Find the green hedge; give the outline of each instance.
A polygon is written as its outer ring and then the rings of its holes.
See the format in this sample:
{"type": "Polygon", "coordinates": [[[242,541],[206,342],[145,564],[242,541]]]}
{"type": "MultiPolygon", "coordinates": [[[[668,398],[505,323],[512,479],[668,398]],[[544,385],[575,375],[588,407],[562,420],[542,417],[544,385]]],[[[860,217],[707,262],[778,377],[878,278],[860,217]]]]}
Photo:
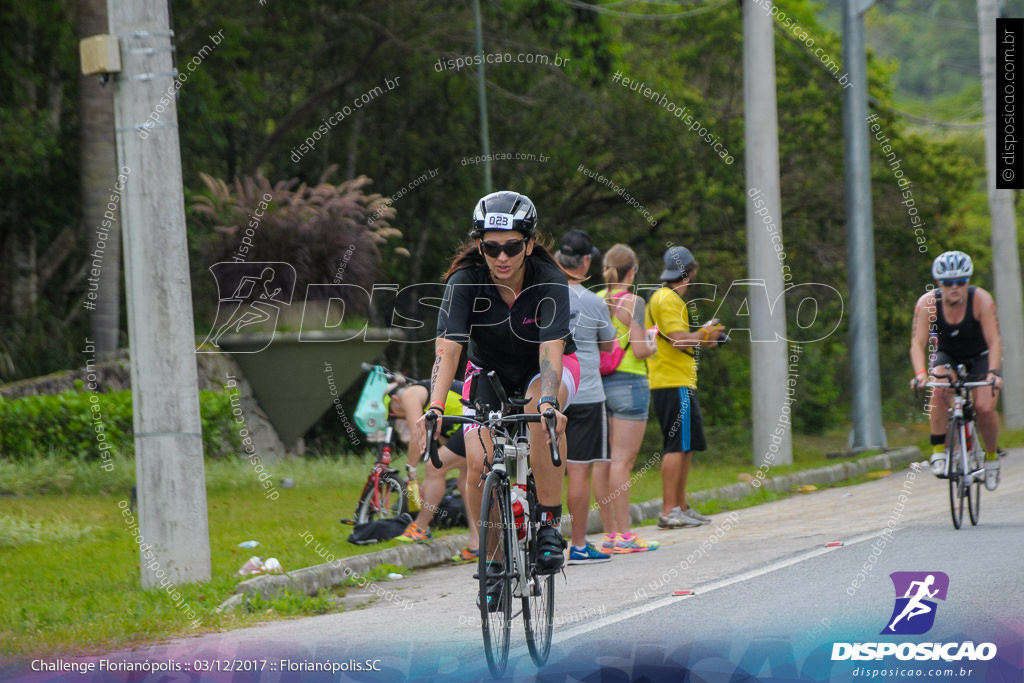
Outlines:
{"type": "MultiPolygon", "coordinates": [[[[100,444],[104,442],[110,444],[109,450],[118,455],[130,455],[134,453],[131,391],[96,393],[81,390],[81,381],[78,390],[68,390],[56,395],[33,396],[12,400],[0,398],[0,459],[21,460],[52,453],[88,460],[103,460],[100,444]]],[[[239,451],[241,444],[233,418],[229,392],[199,391],[204,451],[207,457],[223,457],[239,451]]]]}

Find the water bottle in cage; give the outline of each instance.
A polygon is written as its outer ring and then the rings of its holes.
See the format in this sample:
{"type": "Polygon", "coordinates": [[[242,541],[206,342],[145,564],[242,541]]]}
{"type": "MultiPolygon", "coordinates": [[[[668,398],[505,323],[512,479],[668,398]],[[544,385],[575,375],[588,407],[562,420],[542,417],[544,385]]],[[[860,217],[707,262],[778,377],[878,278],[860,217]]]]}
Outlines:
{"type": "Polygon", "coordinates": [[[513,485],[512,490],[512,497],[513,501],[512,506],[518,540],[523,541],[526,536],[526,521],[529,517],[528,506],[525,496],[525,486],[521,485],[513,485]]]}

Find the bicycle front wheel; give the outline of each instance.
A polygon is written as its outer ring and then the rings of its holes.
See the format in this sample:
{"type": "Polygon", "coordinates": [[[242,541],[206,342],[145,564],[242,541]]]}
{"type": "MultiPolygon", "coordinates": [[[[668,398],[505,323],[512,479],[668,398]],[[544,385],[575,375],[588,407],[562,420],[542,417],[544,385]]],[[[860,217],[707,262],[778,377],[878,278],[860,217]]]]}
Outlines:
{"type": "Polygon", "coordinates": [[[394,471],[386,471],[380,474],[372,473],[365,486],[356,510],[356,523],[360,524],[381,519],[387,519],[400,516],[405,509],[406,493],[404,484],[394,471]]]}
{"type": "MultiPolygon", "coordinates": [[[[528,550],[528,575],[531,580],[528,591],[523,598],[523,615],[527,644],[532,659],[537,666],[545,664],[549,656],[553,630],[555,574],[539,576],[534,569],[538,553],[537,546],[537,523],[531,519],[533,529],[528,550]]],[[[527,498],[531,515],[535,517],[538,503],[532,473],[527,485],[527,498]]]]}
{"type": "Polygon", "coordinates": [[[491,675],[497,678],[504,674],[508,659],[512,618],[512,590],[513,552],[512,545],[515,532],[514,519],[511,513],[509,485],[503,473],[492,471],[485,480],[481,503],[478,576],[479,580],[479,603],[485,652],[491,675]]]}
{"type": "MultiPolygon", "coordinates": [[[[980,519],[981,478],[972,477],[967,487],[968,510],[972,526],[976,526],[980,519]]],[[[968,463],[969,469],[972,475],[980,469],[982,478],[984,477],[984,456],[979,444],[979,437],[974,424],[971,424],[974,437],[971,451],[968,455],[968,463]]]]}
{"type": "Polygon", "coordinates": [[[969,489],[968,479],[969,473],[964,472],[964,464],[965,460],[962,446],[961,433],[961,423],[957,420],[953,420],[950,425],[949,435],[947,439],[947,450],[949,478],[949,492],[952,520],[955,529],[960,529],[963,521],[964,499],[969,489]]]}

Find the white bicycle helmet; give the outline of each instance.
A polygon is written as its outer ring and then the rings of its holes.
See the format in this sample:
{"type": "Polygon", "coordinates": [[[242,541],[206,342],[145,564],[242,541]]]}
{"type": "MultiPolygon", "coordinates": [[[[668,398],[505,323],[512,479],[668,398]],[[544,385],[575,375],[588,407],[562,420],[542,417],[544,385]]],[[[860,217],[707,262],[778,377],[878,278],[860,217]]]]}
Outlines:
{"type": "Polygon", "coordinates": [[[932,268],[932,275],[935,280],[970,278],[973,273],[973,263],[970,257],[961,251],[950,251],[942,254],[934,260],[932,268]]]}

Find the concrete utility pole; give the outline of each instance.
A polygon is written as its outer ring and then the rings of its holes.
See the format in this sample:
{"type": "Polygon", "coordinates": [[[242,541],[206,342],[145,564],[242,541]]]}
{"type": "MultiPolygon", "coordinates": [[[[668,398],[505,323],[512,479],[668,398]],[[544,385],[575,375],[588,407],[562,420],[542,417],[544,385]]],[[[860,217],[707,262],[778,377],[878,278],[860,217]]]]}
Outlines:
{"type": "Polygon", "coordinates": [[[481,132],[482,152],[485,159],[484,164],[484,176],[485,194],[493,193],[492,166],[490,154],[487,103],[486,98],[485,68],[483,58],[482,27],[482,17],[480,7],[480,0],[473,0],[473,4],[476,54],[478,59],[477,79],[478,91],[478,106],[481,119],[481,132]]]}
{"type": "Polygon", "coordinates": [[[115,77],[115,115],[119,164],[132,170],[122,197],[122,221],[131,359],[138,500],[142,586],[148,589],[168,580],[174,583],[210,580],[211,568],[204,469],[188,259],[168,8],[166,0],[136,0],[129,2],[111,0],[108,5],[110,31],[118,39],[123,71],[115,77]],[[148,129],[144,140],[139,129],[154,110],[160,114],[160,123],[148,129]]]}
{"type": "MultiPolygon", "coordinates": [[[[1010,429],[1024,429],[1024,318],[1020,267],[1013,201],[1013,190],[996,188],[996,121],[997,117],[996,68],[996,20],[999,15],[999,0],[977,0],[985,126],[985,143],[988,191],[991,220],[992,265],[1002,344],[1002,374],[1005,379],[1002,397],[1005,426],[1010,429]]],[[[1021,98],[1021,69],[1018,61],[1016,73],[1016,97],[1021,98]]],[[[1017,55],[1024,54],[1024,43],[1016,42],[1017,55]]],[[[1014,37],[1019,42],[1022,36],[1014,37]]]]}
{"type": "Polygon", "coordinates": [[[843,64],[849,75],[851,88],[844,88],[843,110],[844,128],[848,246],[847,272],[849,285],[853,406],[853,426],[851,447],[856,450],[885,448],[886,440],[882,420],[876,306],[875,271],[870,173],[867,132],[867,79],[863,24],[863,14],[874,5],[875,0],[845,0],[843,19],[843,64]]]}
{"type": "Polygon", "coordinates": [[[781,202],[778,163],[778,129],[774,48],[773,17],[751,0],[743,2],[744,42],[745,166],[748,195],[747,218],[747,250],[750,279],[764,282],[766,297],[759,296],[755,288],[750,289],[752,424],[752,434],[755,466],[792,464],[791,429],[786,429],[780,443],[774,443],[772,437],[784,414],[790,416],[786,400],[787,367],[786,314],[783,292],[782,262],[763,217],[753,211],[751,193],[758,189],[777,231],[776,238],[781,239],[781,202]]]}

